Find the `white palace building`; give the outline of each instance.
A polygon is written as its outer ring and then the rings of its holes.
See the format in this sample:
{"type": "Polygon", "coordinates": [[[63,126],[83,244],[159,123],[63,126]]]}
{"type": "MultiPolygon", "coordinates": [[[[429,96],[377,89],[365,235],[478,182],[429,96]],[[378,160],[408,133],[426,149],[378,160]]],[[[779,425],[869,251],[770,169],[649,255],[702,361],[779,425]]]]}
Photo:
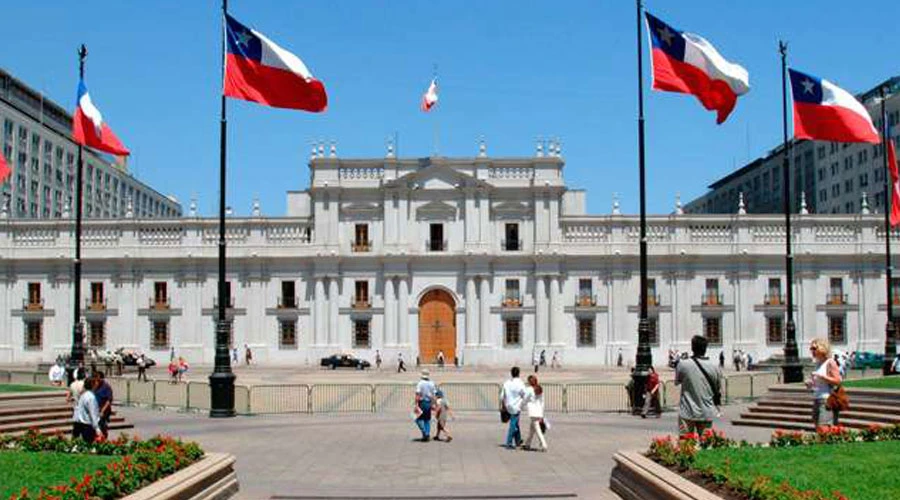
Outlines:
{"type": "MultiPolygon", "coordinates": [[[[527,365],[535,352],[558,353],[565,365],[615,364],[619,352],[632,361],[636,350],[639,301],[638,216],[585,214],[585,192],[566,187],[559,144],[539,145],[533,157],[491,158],[482,144],[476,158],[396,159],[390,146],[385,158],[345,159],[319,145],[310,157],[310,189],[288,192],[286,217],[262,217],[257,204],[251,217],[230,217],[227,223],[229,308],[234,346],[249,345],[260,364],[307,365],[335,352],[351,352],[370,361],[378,348],[390,364],[401,352],[408,362],[434,363],[438,351],[462,364],[527,365]]],[[[649,300],[655,361],[662,364],[668,348],[687,349],[691,335],[705,334],[717,350],[742,349],[760,360],[783,350],[784,281],[784,217],[771,215],[685,215],[677,208],[671,215],[649,216],[649,300]]],[[[213,363],[217,270],[217,219],[197,217],[193,206],[186,217],[170,219],[95,219],[84,221],[83,319],[90,347],[141,349],[157,359],[168,359],[170,348],[194,363],[213,363]]],[[[883,351],[886,316],[883,215],[808,215],[795,215],[797,341],[827,335],[839,349],[883,351]]],[[[4,208],[0,221],[0,363],[25,364],[51,360],[71,349],[73,220],[14,220],[4,208]]]]}

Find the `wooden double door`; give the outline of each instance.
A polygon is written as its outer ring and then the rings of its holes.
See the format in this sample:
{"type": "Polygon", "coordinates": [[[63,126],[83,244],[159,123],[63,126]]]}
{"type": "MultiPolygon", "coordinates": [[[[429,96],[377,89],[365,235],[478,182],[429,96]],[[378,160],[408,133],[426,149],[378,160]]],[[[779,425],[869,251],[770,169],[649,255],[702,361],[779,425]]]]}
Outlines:
{"type": "Polygon", "coordinates": [[[422,298],[419,305],[419,354],[421,362],[425,364],[437,363],[438,353],[442,351],[446,364],[452,364],[456,354],[456,324],[455,303],[451,295],[444,290],[437,289],[427,292],[422,298]]]}

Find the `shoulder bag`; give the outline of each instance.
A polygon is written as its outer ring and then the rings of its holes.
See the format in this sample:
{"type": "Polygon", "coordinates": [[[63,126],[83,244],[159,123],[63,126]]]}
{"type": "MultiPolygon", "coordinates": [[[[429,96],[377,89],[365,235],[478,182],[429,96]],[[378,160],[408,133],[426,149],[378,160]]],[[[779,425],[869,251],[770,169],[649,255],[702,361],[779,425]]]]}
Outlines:
{"type": "Polygon", "coordinates": [[[695,362],[698,368],[706,380],[709,384],[713,392],[713,401],[715,406],[721,406],[721,395],[720,388],[718,384],[713,382],[712,378],[710,376],[703,367],[701,363],[694,357],[690,358],[695,362]]]}

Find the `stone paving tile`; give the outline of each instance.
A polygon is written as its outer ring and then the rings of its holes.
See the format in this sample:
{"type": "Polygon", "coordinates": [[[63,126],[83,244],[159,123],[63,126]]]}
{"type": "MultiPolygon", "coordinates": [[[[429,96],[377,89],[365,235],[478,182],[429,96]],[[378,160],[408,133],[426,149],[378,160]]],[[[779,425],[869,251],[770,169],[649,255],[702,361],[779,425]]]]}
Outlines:
{"type": "MultiPolygon", "coordinates": [[[[418,495],[429,496],[503,494],[520,495],[577,494],[579,498],[616,498],[608,489],[613,453],[619,449],[645,448],[651,437],[676,431],[676,416],[671,412],[656,420],[613,414],[548,415],[553,427],[547,435],[550,449],[547,453],[505,450],[501,445],[506,431],[494,413],[461,413],[452,424],[453,442],[415,442],[418,432],[406,414],[271,415],[214,420],[205,415],[122,407],[119,412],[136,425],[135,431],[143,437],[163,432],[199,441],[206,449],[236,454],[242,499],[264,499],[276,496],[380,495],[384,497],[418,495]]],[[[767,440],[771,432],[764,429],[732,427],[725,421],[719,426],[732,436],[757,441],[767,440]]],[[[743,407],[728,407],[727,413],[736,415],[743,407]]]]}

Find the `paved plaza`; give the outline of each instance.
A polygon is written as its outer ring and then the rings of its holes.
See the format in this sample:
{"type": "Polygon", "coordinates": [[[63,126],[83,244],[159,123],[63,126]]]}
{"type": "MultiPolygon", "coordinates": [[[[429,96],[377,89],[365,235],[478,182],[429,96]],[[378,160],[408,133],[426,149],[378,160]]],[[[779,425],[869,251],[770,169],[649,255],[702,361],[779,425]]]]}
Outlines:
{"type": "MultiPolygon", "coordinates": [[[[617,498],[608,488],[613,453],[619,449],[645,448],[652,437],[676,431],[675,413],[669,412],[659,419],[643,419],[621,414],[577,414],[548,416],[552,426],[547,436],[550,449],[547,453],[505,450],[501,445],[505,429],[494,412],[462,413],[452,422],[453,442],[415,442],[418,433],[408,414],[316,415],[272,415],[213,420],[201,414],[124,407],[118,411],[136,425],[135,433],[145,436],[163,432],[199,442],[208,450],[236,454],[242,499],[377,498],[572,498],[605,499],[617,498]]],[[[768,440],[770,430],[733,427],[723,421],[721,426],[730,436],[760,441],[768,440]]],[[[726,414],[737,415],[741,406],[726,407],[726,414]]]]}

